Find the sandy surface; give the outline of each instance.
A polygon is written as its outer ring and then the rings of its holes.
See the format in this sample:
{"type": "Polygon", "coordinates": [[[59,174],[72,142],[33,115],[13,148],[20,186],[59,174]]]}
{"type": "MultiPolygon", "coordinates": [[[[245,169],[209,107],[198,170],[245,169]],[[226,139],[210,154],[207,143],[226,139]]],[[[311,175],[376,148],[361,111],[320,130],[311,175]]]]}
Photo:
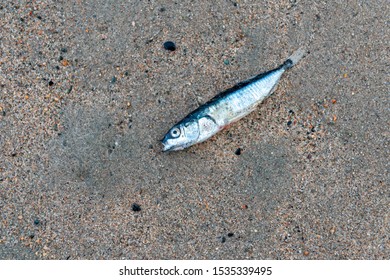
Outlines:
{"type": "Polygon", "coordinates": [[[332,5],[322,1],[235,1],[226,0],[204,1],[19,1],[2,0],[0,7],[0,258],[29,259],[390,259],[389,123],[389,1],[335,1],[332,5]],[[276,92],[254,112],[206,142],[182,152],[162,153],[159,141],[170,127],[198,106],[219,92],[260,72],[274,68],[300,46],[306,46],[311,53],[283,77],[276,92]],[[175,41],[177,48],[173,53],[161,46],[167,40],[175,41]]]}

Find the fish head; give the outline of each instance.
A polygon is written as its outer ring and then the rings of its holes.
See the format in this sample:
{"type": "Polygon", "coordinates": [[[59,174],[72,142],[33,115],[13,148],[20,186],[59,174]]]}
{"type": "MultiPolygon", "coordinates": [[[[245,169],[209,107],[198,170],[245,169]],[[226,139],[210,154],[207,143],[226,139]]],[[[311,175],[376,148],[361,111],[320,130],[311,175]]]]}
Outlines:
{"type": "Polygon", "coordinates": [[[163,146],[163,151],[172,151],[181,150],[186,148],[196,143],[199,137],[200,132],[198,122],[196,119],[185,119],[174,126],[169,130],[165,136],[162,141],[163,146]]]}

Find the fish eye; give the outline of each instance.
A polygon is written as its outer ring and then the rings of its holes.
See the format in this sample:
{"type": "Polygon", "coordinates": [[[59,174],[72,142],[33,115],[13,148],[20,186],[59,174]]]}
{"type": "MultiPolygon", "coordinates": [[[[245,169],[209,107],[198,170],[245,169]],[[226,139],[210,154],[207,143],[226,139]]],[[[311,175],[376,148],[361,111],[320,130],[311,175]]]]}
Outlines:
{"type": "Polygon", "coordinates": [[[180,134],[180,129],[176,127],[177,128],[174,128],[172,129],[170,134],[171,134],[172,137],[177,138],[180,134]]]}

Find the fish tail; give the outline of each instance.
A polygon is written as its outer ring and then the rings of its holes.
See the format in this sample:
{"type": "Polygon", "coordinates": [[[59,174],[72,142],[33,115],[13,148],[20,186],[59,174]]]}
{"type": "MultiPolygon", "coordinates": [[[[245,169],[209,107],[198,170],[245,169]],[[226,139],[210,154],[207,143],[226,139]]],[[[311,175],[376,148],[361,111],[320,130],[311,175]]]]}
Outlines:
{"type": "Polygon", "coordinates": [[[282,67],[286,70],[291,68],[301,60],[307,53],[307,51],[302,47],[297,50],[283,63],[282,67]]]}

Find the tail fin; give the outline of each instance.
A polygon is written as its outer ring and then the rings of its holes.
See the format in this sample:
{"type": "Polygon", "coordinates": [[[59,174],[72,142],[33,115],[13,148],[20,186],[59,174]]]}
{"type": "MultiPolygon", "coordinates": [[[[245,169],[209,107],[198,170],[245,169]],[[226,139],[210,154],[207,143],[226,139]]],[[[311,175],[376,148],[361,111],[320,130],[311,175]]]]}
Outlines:
{"type": "Polygon", "coordinates": [[[302,47],[301,47],[292,54],[283,64],[283,68],[287,70],[288,69],[289,69],[299,62],[307,53],[307,51],[302,47]]]}

